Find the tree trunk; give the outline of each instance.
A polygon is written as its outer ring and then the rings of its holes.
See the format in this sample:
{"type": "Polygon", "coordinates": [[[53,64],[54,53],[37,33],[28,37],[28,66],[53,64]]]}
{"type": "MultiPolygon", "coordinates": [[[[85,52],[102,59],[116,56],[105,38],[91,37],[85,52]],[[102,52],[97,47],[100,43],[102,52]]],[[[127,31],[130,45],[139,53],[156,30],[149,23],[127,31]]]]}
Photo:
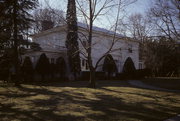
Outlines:
{"type": "Polygon", "coordinates": [[[75,72],[73,73],[74,77],[74,80],[77,81],[77,73],[75,72]]]}
{"type": "Polygon", "coordinates": [[[93,68],[94,69],[90,69],[90,75],[89,86],[87,87],[94,88],[96,87],[95,81],[96,83],[95,73],[95,69],[93,68]]]}
{"type": "Polygon", "coordinates": [[[13,22],[14,26],[13,30],[14,30],[13,34],[14,44],[14,59],[15,69],[15,73],[16,77],[15,75],[15,81],[14,79],[15,86],[19,86],[20,85],[19,82],[19,77],[20,79],[19,74],[19,62],[18,47],[18,40],[17,36],[18,32],[17,23],[17,1],[14,1],[13,6],[13,22]]]}
{"type": "Polygon", "coordinates": [[[89,30],[88,43],[89,47],[87,51],[88,53],[88,63],[90,70],[90,78],[89,87],[91,88],[95,88],[96,86],[95,81],[96,83],[95,76],[95,67],[94,69],[92,59],[91,52],[92,46],[91,48],[92,44],[92,34],[93,20],[93,16],[92,5],[92,1],[89,1],[90,15],[89,21],[90,19],[89,24],[89,30]]]}
{"type": "Polygon", "coordinates": [[[43,74],[41,74],[41,81],[43,82],[45,79],[45,75],[43,74]]]}

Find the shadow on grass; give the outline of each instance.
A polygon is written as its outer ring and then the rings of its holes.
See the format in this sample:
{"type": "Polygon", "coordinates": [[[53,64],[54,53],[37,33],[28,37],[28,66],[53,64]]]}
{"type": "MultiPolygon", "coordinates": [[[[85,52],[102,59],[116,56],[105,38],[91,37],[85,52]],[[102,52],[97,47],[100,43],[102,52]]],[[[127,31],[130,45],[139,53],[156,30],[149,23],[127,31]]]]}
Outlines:
{"type": "MultiPolygon", "coordinates": [[[[65,81],[57,82],[59,81],[49,82],[51,81],[44,82],[38,81],[40,82],[29,82],[23,83],[28,85],[43,86],[47,86],[62,87],[87,87],[89,85],[89,81],[65,81]]],[[[107,86],[115,86],[119,87],[126,86],[130,86],[127,81],[123,80],[111,80],[113,81],[109,80],[97,80],[96,83],[97,88],[107,86]]]]}
{"type": "MultiPolygon", "coordinates": [[[[18,89],[20,93],[15,92],[11,91],[10,93],[3,93],[2,100],[6,101],[7,99],[12,101],[2,102],[0,105],[0,119],[5,120],[12,120],[16,119],[19,120],[42,121],[46,120],[53,121],[57,120],[58,121],[86,121],[95,120],[93,121],[100,120],[106,121],[117,120],[136,120],[155,121],[162,120],[162,118],[169,116],[171,113],[168,112],[180,112],[180,109],[175,106],[168,106],[155,102],[137,101],[133,101],[127,102],[128,98],[127,99],[116,95],[123,95],[138,96],[155,99],[157,102],[159,97],[160,96],[156,96],[134,92],[125,92],[122,90],[118,90],[106,88],[107,86],[124,87],[130,87],[124,82],[119,83],[117,82],[112,82],[107,85],[105,81],[104,85],[103,82],[98,82],[99,89],[92,89],[84,88],[87,82],[82,82],[77,85],[70,84],[66,83],[57,85],[47,85],[35,86],[23,85],[18,89]],[[77,86],[79,88],[73,88],[77,86]]],[[[160,99],[165,99],[170,102],[179,103],[179,100],[173,100],[165,96],[160,99]]],[[[173,93],[167,95],[169,96],[173,95],[173,93]]]]}

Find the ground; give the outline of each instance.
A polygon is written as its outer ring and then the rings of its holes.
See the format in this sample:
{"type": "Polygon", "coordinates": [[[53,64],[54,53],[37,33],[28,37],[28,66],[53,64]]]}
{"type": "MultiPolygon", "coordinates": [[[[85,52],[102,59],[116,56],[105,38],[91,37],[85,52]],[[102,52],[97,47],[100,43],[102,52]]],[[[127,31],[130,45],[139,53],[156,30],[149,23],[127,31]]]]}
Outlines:
{"type": "Polygon", "coordinates": [[[159,78],[155,77],[157,78],[150,78],[142,80],[143,82],[149,85],[153,85],[154,86],[163,88],[167,89],[176,90],[180,90],[180,78],[176,77],[178,78],[173,77],[175,78],[171,77],[157,77],[159,78]]]}
{"type": "Polygon", "coordinates": [[[65,82],[48,84],[44,85],[40,84],[36,85],[30,84],[23,84],[20,88],[12,87],[9,85],[1,85],[0,90],[0,117],[1,121],[19,120],[36,121],[42,120],[55,121],[55,120],[60,121],[162,121],[170,117],[177,115],[180,111],[180,93],[176,93],[137,88],[130,85],[125,81],[98,81],[97,87],[96,89],[86,88],[89,82],[78,81],[76,82],[65,82]]]}

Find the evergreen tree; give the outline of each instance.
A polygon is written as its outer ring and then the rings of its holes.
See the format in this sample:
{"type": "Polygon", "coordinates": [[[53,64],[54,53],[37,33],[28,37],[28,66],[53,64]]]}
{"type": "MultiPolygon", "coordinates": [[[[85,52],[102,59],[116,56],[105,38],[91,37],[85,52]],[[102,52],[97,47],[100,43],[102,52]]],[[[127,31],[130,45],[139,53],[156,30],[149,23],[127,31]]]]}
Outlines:
{"type": "Polygon", "coordinates": [[[1,80],[7,81],[9,76],[10,60],[10,56],[9,58],[7,54],[5,54],[1,57],[0,58],[0,80],[3,79],[1,80]]]}
{"type": "Polygon", "coordinates": [[[176,41],[169,40],[169,39],[165,37],[162,37],[158,39],[154,41],[155,40],[149,40],[146,44],[146,53],[145,64],[147,68],[151,69],[153,76],[178,76],[179,74],[178,69],[180,66],[179,61],[180,55],[180,51],[178,51],[178,43],[176,43],[176,41]]]}
{"type": "Polygon", "coordinates": [[[59,74],[61,79],[64,79],[66,70],[66,63],[64,59],[65,58],[59,57],[56,61],[56,70],[57,74],[59,74]]]}
{"type": "Polygon", "coordinates": [[[12,25],[10,14],[9,16],[7,8],[7,4],[6,2],[8,1],[3,0],[1,1],[0,2],[0,9],[1,7],[0,16],[0,55],[2,56],[6,54],[6,52],[5,51],[9,48],[11,47],[10,41],[11,35],[11,31],[12,33],[11,29],[12,25]]]}
{"type": "Polygon", "coordinates": [[[109,53],[105,58],[103,66],[103,71],[106,72],[107,72],[108,76],[109,79],[111,75],[112,77],[112,74],[116,73],[118,70],[115,62],[113,58],[109,53]]]}
{"type": "Polygon", "coordinates": [[[134,74],[136,70],[134,63],[130,57],[128,57],[125,62],[123,68],[123,73],[125,74],[126,78],[133,78],[134,74]]]}
{"type": "Polygon", "coordinates": [[[41,54],[41,55],[36,65],[36,70],[41,76],[41,80],[44,81],[45,74],[46,75],[50,74],[49,73],[49,70],[50,64],[48,59],[45,53],[41,54]]]}
{"type": "Polygon", "coordinates": [[[78,30],[77,21],[76,11],[76,7],[75,0],[68,0],[67,15],[66,17],[67,21],[67,38],[66,43],[68,58],[69,63],[70,67],[70,71],[73,73],[75,78],[77,77],[77,74],[79,74],[81,70],[80,67],[80,58],[79,53],[78,40],[77,42],[78,36],[78,32],[77,34],[78,30]]]}
{"type": "Polygon", "coordinates": [[[55,79],[56,69],[56,64],[54,63],[50,63],[49,66],[49,70],[50,74],[49,72],[51,80],[53,81],[55,79]]]}
{"type": "Polygon", "coordinates": [[[0,39],[6,42],[9,41],[11,42],[7,45],[10,46],[13,50],[14,54],[13,55],[13,65],[15,66],[15,70],[16,76],[15,84],[18,84],[19,73],[20,71],[19,52],[18,48],[19,48],[20,43],[19,36],[27,33],[28,28],[30,28],[31,24],[33,21],[31,17],[30,10],[31,10],[36,7],[38,0],[1,0],[0,4],[2,11],[1,11],[2,13],[0,19],[3,27],[1,31],[4,31],[1,33],[8,31],[10,34],[2,39],[0,39]]]}
{"type": "Polygon", "coordinates": [[[27,56],[26,58],[25,56],[24,62],[22,66],[22,70],[23,76],[26,82],[27,81],[33,81],[30,79],[32,79],[34,68],[33,70],[33,65],[31,60],[29,56],[27,56]]]}

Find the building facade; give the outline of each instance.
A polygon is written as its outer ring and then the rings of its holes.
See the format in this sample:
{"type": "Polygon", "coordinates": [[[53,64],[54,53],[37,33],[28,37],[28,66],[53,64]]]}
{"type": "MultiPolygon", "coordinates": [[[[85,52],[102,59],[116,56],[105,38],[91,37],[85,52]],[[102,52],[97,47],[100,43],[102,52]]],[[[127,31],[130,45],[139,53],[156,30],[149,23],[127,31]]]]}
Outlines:
{"type": "MultiPolygon", "coordinates": [[[[134,64],[136,69],[139,69],[139,63],[140,65],[139,56],[139,45],[138,41],[132,39],[102,28],[94,27],[93,28],[93,33],[91,49],[92,47],[92,56],[93,64],[96,65],[96,64],[101,57],[111,49],[109,53],[113,58],[115,62],[117,67],[118,73],[121,73],[123,69],[124,64],[127,59],[127,58],[131,58],[134,64]]],[[[66,67],[68,68],[67,50],[65,44],[67,32],[66,31],[66,25],[56,27],[31,36],[33,42],[35,42],[39,44],[42,49],[41,51],[29,51],[22,57],[29,56],[34,65],[35,66],[39,58],[42,53],[45,53],[49,59],[50,63],[56,63],[57,58],[61,57],[64,58],[64,59],[66,63],[66,67]]],[[[81,71],[89,71],[89,70],[86,57],[87,54],[85,50],[89,46],[87,42],[88,34],[87,26],[84,24],[78,23],[78,34],[79,38],[78,40],[80,52],[81,66],[81,71]]],[[[102,69],[104,61],[104,59],[102,59],[98,65],[96,71],[103,71],[102,69]]],[[[67,69],[67,75],[70,71],[67,69]]]]}

